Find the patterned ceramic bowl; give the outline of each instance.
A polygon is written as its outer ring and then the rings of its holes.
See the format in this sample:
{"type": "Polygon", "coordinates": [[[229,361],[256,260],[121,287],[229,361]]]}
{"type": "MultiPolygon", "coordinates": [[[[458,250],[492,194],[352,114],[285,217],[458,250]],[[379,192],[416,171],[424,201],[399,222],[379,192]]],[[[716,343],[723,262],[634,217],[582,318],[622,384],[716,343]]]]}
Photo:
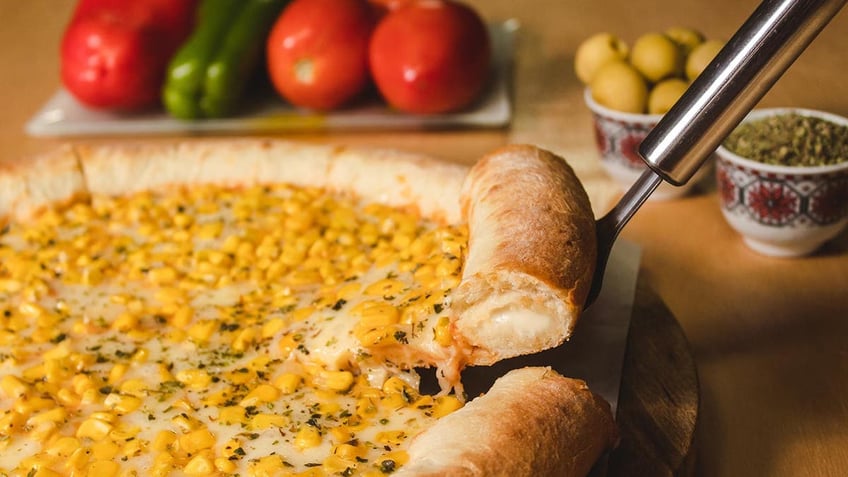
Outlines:
{"type": "MultiPolygon", "coordinates": [[[[800,167],[770,165],[740,157],[722,146],[717,149],[716,175],[722,211],[729,224],[742,235],[746,244],[755,251],[772,256],[792,257],[810,254],[843,230],[848,222],[848,162],[828,166],[800,167]]],[[[793,108],[756,109],[746,117],[745,121],[791,112],[823,118],[838,124],[848,125],[848,119],[823,112],[793,108]]]]}
{"type": "MultiPolygon", "coordinates": [[[[663,116],[659,115],[626,113],[607,108],[594,101],[590,92],[588,88],[584,92],[584,100],[592,113],[595,139],[600,155],[601,163],[609,175],[626,191],[647,167],[638,153],[638,146],[663,116]]],[[[663,182],[651,196],[652,201],[676,198],[684,195],[705,176],[713,162],[709,160],[687,184],[679,187],[663,182]]]]}

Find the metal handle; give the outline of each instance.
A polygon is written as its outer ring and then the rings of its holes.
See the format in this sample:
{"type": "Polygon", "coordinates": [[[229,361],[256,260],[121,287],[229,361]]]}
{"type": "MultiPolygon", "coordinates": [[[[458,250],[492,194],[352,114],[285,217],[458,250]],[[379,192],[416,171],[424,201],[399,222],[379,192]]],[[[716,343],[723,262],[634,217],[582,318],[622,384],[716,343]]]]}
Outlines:
{"type": "Polygon", "coordinates": [[[638,151],[652,169],[670,183],[680,186],[689,181],[702,164],[770,88],[774,83],[845,4],[847,0],[764,0],[684,94],[641,143],[638,151]]]}

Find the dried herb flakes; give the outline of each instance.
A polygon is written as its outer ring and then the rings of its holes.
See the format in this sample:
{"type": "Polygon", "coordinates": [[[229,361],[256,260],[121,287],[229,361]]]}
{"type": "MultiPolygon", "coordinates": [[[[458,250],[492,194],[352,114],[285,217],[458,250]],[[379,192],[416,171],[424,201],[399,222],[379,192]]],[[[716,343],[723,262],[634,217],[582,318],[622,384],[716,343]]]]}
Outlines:
{"type": "Polygon", "coordinates": [[[821,118],[793,113],[789,113],[746,122],[737,127],[725,140],[723,144],[730,151],[742,157],[768,164],[786,166],[815,166],[832,165],[848,161],[848,127],[821,118]]]}

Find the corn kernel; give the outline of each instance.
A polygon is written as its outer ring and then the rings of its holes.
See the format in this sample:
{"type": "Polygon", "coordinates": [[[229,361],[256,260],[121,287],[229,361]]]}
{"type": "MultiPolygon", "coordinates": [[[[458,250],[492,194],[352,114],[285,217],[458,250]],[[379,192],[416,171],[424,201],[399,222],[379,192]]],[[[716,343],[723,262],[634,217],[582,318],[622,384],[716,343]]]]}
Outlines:
{"type": "Polygon", "coordinates": [[[274,384],[281,392],[282,394],[287,395],[296,392],[302,382],[302,378],[298,375],[293,373],[284,373],[275,379],[274,384]]]}
{"type": "Polygon", "coordinates": [[[240,406],[227,406],[220,409],[218,415],[218,419],[221,423],[229,425],[230,424],[241,424],[246,423],[246,411],[244,407],[240,406]]]}
{"type": "Polygon", "coordinates": [[[452,340],[450,329],[450,321],[448,317],[442,315],[438,320],[436,325],[434,329],[434,338],[435,342],[442,346],[451,346],[452,340]]]}
{"type": "Polygon", "coordinates": [[[153,440],[151,446],[155,450],[160,452],[164,452],[171,448],[171,447],[177,439],[177,435],[172,431],[167,430],[163,430],[158,432],[156,436],[153,440]]]}
{"type": "Polygon", "coordinates": [[[47,360],[62,359],[68,357],[71,353],[69,346],[65,340],[56,346],[50,349],[42,354],[42,359],[47,360]]]}
{"type": "Polygon", "coordinates": [[[125,444],[121,450],[122,459],[123,461],[123,456],[127,458],[141,455],[145,450],[146,444],[140,439],[124,439],[125,444]]]}
{"type": "Polygon", "coordinates": [[[215,469],[221,472],[228,474],[233,474],[237,469],[237,465],[232,461],[223,457],[219,457],[214,460],[214,465],[215,469]]]}
{"type": "Polygon", "coordinates": [[[393,297],[398,295],[406,289],[406,284],[401,280],[390,278],[386,278],[373,283],[364,289],[364,294],[370,296],[377,296],[384,297],[389,296],[393,297]]]}
{"type": "Polygon", "coordinates": [[[133,355],[131,358],[132,361],[138,363],[142,363],[146,362],[149,355],[149,351],[144,348],[139,348],[133,355]]]}
{"type": "Polygon", "coordinates": [[[0,434],[10,435],[14,431],[22,427],[25,422],[25,417],[17,412],[11,411],[6,411],[2,414],[0,414],[0,434]]]}
{"type": "Polygon", "coordinates": [[[213,239],[218,238],[221,234],[223,230],[223,223],[220,221],[215,221],[211,222],[208,222],[198,225],[196,233],[199,239],[213,239]]]}
{"type": "Polygon", "coordinates": [[[354,380],[353,374],[349,371],[339,371],[321,370],[314,379],[314,383],[317,388],[341,392],[345,392],[349,390],[353,384],[354,380]]]}
{"type": "Polygon", "coordinates": [[[215,436],[213,435],[211,431],[205,428],[201,428],[192,431],[179,437],[179,441],[180,449],[191,454],[194,454],[202,450],[211,448],[216,442],[215,436]]]}
{"type": "Polygon", "coordinates": [[[233,340],[231,344],[232,349],[239,352],[245,351],[253,342],[256,335],[256,331],[253,327],[242,329],[237,333],[233,340]]]}
{"type": "Polygon", "coordinates": [[[0,378],[0,387],[6,396],[13,399],[19,398],[27,394],[31,387],[14,375],[7,375],[0,378]]]}
{"type": "Polygon", "coordinates": [[[268,384],[260,384],[255,388],[241,401],[240,405],[245,407],[263,403],[267,403],[275,400],[280,396],[280,391],[276,388],[268,384]]]}
{"type": "Polygon", "coordinates": [[[251,464],[249,471],[251,475],[258,477],[269,477],[277,475],[285,468],[284,462],[280,456],[276,455],[271,455],[260,458],[257,462],[251,464]]]}
{"type": "Polygon", "coordinates": [[[322,437],[319,430],[314,427],[307,425],[302,425],[296,433],[294,441],[294,446],[301,451],[307,449],[320,445],[322,441],[322,437]]]}
{"type": "Polygon", "coordinates": [[[211,382],[212,378],[204,369],[186,369],[178,372],[175,377],[180,382],[194,389],[205,389],[211,382]]]}
{"type": "Polygon", "coordinates": [[[16,400],[13,406],[16,412],[24,415],[28,415],[41,410],[48,409],[55,406],[55,401],[52,399],[39,396],[30,397],[22,396],[16,400]]]}
{"type": "Polygon", "coordinates": [[[348,443],[343,443],[335,446],[333,449],[333,454],[345,460],[357,460],[357,458],[362,458],[366,455],[367,451],[362,445],[355,445],[348,443]]]}
{"type": "Polygon", "coordinates": [[[397,376],[392,376],[383,383],[382,388],[383,392],[388,393],[398,393],[409,392],[413,389],[407,383],[397,376]]]}
{"type": "Polygon", "coordinates": [[[69,436],[63,436],[50,443],[45,449],[48,454],[60,457],[69,457],[75,451],[81,448],[81,443],[77,438],[69,436]]]}
{"type": "Polygon", "coordinates": [[[151,269],[148,273],[148,279],[152,282],[156,284],[162,285],[167,284],[174,282],[177,278],[177,272],[172,267],[165,266],[157,268],[151,269]]]}
{"type": "Polygon", "coordinates": [[[110,460],[117,456],[121,449],[115,442],[109,439],[96,442],[91,445],[92,455],[95,459],[110,460]]]}
{"type": "Polygon", "coordinates": [[[260,413],[252,417],[250,421],[250,428],[254,430],[261,430],[275,427],[280,428],[286,426],[288,423],[288,419],[282,415],[264,413],[260,413]]]}
{"type": "Polygon", "coordinates": [[[88,467],[87,475],[101,477],[106,477],[117,476],[120,471],[120,467],[118,463],[106,460],[95,460],[88,467]]]}
{"type": "Polygon", "coordinates": [[[137,397],[145,397],[148,389],[147,384],[143,380],[136,378],[125,380],[120,386],[120,390],[122,393],[131,395],[137,397]]]}
{"type": "Polygon", "coordinates": [[[403,450],[397,450],[386,453],[376,460],[378,465],[381,469],[391,467],[395,469],[407,463],[409,459],[409,456],[407,452],[403,450]],[[389,461],[393,464],[388,464],[387,461],[389,461]]]}
{"type": "Polygon", "coordinates": [[[118,331],[125,332],[129,331],[137,327],[139,323],[139,319],[136,315],[126,312],[124,312],[116,318],[112,325],[112,328],[118,331]]]}
{"type": "Polygon", "coordinates": [[[322,470],[328,475],[344,474],[350,472],[356,468],[356,460],[346,459],[338,455],[332,454],[322,462],[322,470]]]}
{"type": "Polygon", "coordinates": [[[55,397],[57,401],[63,405],[67,406],[72,407],[78,406],[80,402],[80,396],[74,393],[71,389],[63,388],[58,390],[55,397]]]}
{"type": "Polygon", "coordinates": [[[333,426],[329,431],[332,438],[336,443],[347,443],[351,441],[355,438],[355,434],[351,430],[345,426],[333,426]]]}
{"type": "Polygon", "coordinates": [[[127,365],[123,363],[118,363],[113,366],[109,373],[107,381],[110,384],[117,384],[123,377],[126,373],[128,369],[127,365]]]}
{"type": "Polygon", "coordinates": [[[113,426],[108,422],[93,418],[89,418],[81,423],[75,434],[79,438],[89,438],[96,441],[107,437],[113,426]]]}
{"type": "Polygon", "coordinates": [[[110,438],[111,438],[117,441],[123,441],[132,440],[142,431],[141,427],[133,425],[129,425],[119,424],[110,433],[110,438]]]}
{"type": "Polygon", "coordinates": [[[285,328],[286,324],[285,320],[281,318],[274,318],[264,323],[261,332],[261,337],[264,339],[270,338],[285,328]]]}
{"type": "Polygon", "coordinates": [[[192,457],[186,465],[183,470],[186,475],[195,476],[202,476],[211,474],[216,471],[214,463],[209,456],[201,455],[203,454],[192,457]]]}
{"type": "Polygon", "coordinates": [[[122,395],[114,393],[110,393],[104,401],[104,404],[111,409],[120,414],[127,414],[139,408],[143,403],[140,398],[130,395],[122,395]]]}
{"type": "Polygon", "coordinates": [[[406,440],[408,436],[405,431],[394,430],[396,431],[382,431],[377,433],[375,437],[376,442],[387,445],[393,446],[397,446],[402,444],[406,440]]]}
{"type": "Polygon", "coordinates": [[[430,414],[436,418],[440,418],[455,411],[463,406],[462,402],[454,396],[451,395],[447,396],[440,396],[436,398],[435,403],[431,410],[430,414]]]}
{"type": "Polygon", "coordinates": [[[390,303],[382,301],[363,301],[351,310],[351,315],[360,317],[358,325],[364,328],[372,329],[398,323],[400,317],[400,313],[398,309],[390,303]]]}
{"type": "Polygon", "coordinates": [[[205,320],[196,323],[189,328],[188,335],[195,341],[201,343],[208,341],[216,329],[218,325],[215,320],[205,320]]]}

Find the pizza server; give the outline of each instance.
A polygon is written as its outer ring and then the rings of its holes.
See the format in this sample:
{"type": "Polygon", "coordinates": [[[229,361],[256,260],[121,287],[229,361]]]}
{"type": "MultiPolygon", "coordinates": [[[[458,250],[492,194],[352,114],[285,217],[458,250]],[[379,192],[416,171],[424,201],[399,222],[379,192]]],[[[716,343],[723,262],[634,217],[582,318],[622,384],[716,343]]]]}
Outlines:
{"type": "Polygon", "coordinates": [[[677,102],[664,116],[639,146],[639,153],[649,167],[626,192],[609,213],[597,221],[598,257],[594,276],[586,306],[594,302],[600,291],[608,257],[618,233],[663,180],[678,186],[687,183],[722,141],[739,123],[817,35],[845,4],[847,0],[764,0],[677,102]]]}

